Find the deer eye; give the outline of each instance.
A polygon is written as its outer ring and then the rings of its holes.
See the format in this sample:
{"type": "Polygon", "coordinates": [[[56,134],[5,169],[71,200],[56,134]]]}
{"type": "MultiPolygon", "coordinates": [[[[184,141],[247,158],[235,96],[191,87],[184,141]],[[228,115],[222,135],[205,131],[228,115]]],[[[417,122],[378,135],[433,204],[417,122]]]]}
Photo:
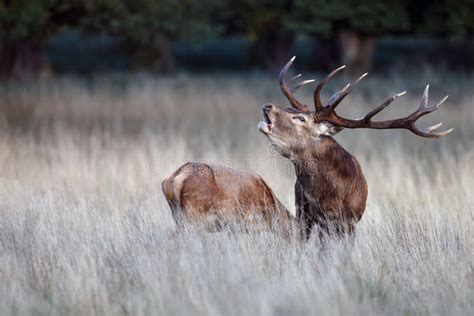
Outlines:
{"type": "Polygon", "coordinates": [[[304,117],[300,116],[295,116],[297,117],[293,117],[293,119],[298,119],[302,122],[305,122],[306,120],[304,117]]]}

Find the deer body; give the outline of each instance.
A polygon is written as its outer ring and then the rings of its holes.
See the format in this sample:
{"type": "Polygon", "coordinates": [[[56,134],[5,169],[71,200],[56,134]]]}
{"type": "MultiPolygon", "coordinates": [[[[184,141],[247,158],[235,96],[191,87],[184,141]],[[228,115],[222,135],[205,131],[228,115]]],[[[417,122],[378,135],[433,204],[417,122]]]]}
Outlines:
{"type": "Polygon", "coordinates": [[[210,231],[217,231],[230,222],[250,222],[262,219],[266,224],[271,225],[273,220],[277,217],[287,223],[291,221],[290,214],[280,201],[276,197],[271,189],[260,176],[255,173],[237,170],[218,165],[193,162],[188,162],[179,168],[162,182],[163,193],[172,211],[172,215],[179,227],[186,222],[201,226],[210,231]]]}
{"type": "Polygon", "coordinates": [[[338,234],[351,233],[364,213],[368,191],[366,181],[359,164],[356,159],[341,146],[331,136],[321,136],[317,144],[308,148],[308,152],[293,161],[297,177],[295,185],[296,216],[301,228],[301,232],[305,238],[309,237],[313,225],[317,225],[320,229],[320,234],[324,233],[329,234],[331,229],[335,230],[338,234]]]}
{"type": "Polygon", "coordinates": [[[290,159],[295,168],[296,179],[295,188],[296,216],[300,229],[301,238],[308,239],[314,224],[318,227],[321,236],[335,231],[338,235],[354,232],[355,224],[361,219],[364,212],[367,196],[367,184],[358,161],[341,146],[330,135],[337,133],[333,126],[327,123],[308,122],[311,118],[311,113],[298,112],[291,109],[284,109],[271,105],[267,105],[262,109],[266,121],[260,124],[260,131],[266,135],[284,157],[290,159]],[[299,135],[295,140],[294,135],[299,135]]]}

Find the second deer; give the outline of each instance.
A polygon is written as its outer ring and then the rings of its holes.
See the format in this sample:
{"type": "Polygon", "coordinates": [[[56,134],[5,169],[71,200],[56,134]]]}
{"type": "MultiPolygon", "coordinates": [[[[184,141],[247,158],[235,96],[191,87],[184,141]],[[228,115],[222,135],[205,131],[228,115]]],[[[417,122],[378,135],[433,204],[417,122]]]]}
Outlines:
{"type": "Polygon", "coordinates": [[[194,226],[202,227],[209,231],[218,231],[230,223],[236,222],[245,224],[262,220],[269,227],[277,225],[281,230],[283,237],[288,238],[293,221],[293,217],[278,199],[262,177],[254,172],[238,170],[220,165],[197,162],[189,162],[184,164],[162,182],[162,190],[171,209],[173,217],[179,230],[186,221],[194,226]]]}

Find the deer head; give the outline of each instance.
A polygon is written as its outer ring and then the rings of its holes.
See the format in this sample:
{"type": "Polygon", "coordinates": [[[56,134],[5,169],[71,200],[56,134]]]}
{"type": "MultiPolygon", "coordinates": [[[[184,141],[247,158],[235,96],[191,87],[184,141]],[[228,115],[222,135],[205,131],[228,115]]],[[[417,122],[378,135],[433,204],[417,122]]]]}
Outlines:
{"type": "Polygon", "coordinates": [[[339,67],[318,83],[314,93],[314,102],[315,110],[311,111],[309,107],[297,100],[294,94],[301,86],[315,81],[307,80],[294,84],[301,74],[297,75],[286,82],[284,77],[295,59],[294,56],[282,69],[279,76],[280,88],[292,107],[284,109],[271,104],[265,104],[262,109],[264,120],[259,123],[259,130],[269,138],[283,156],[291,159],[292,155],[297,155],[305,149],[316,146],[321,136],[333,136],[345,128],[398,129],[407,129],[419,136],[434,139],[444,136],[450,133],[453,129],[440,132],[435,132],[442,124],[437,124],[422,130],[416,127],[415,123],[419,118],[436,110],[446,100],[447,96],[434,106],[428,106],[428,96],[429,84],[425,90],[421,102],[417,110],[405,117],[386,121],[374,121],[373,117],[383,110],[397,98],[405,94],[405,91],[397,94],[387,99],[380,105],[360,119],[349,119],[341,117],[335,112],[336,108],[355,86],[361,80],[368,74],[366,73],[332,95],[325,106],[321,100],[320,93],[325,84],[337,73],[346,66],[339,67]]]}

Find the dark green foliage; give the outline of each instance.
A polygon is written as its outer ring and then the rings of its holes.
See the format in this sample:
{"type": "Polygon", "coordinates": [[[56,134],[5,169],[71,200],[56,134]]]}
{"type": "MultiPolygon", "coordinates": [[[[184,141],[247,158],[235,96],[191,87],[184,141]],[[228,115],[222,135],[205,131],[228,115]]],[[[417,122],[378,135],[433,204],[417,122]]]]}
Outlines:
{"type": "Polygon", "coordinates": [[[35,76],[41,73],[47,73],[49,70],[47,57],[44,51],[44,44],[61,26],[68,25],[77,25],[81,16],[85,14],[85,6],[86,0],[70,0],[66,1],[56,0],[37,0],[33,1],[23,0],[0,0],[0,77],[7,76],[24,77],[35,76]]]}
{"type": "Polygon", "coordinates": [[[108,33],[124,37],[129,42],[128,49],[132,56],[132,66],[162,72],[169,72],[173,70],[173,55],[171,45],[173,41],[182,40],[196,42],[217,34],[217,27],[211,20],[214,4],[211,0],[205,6],[201,1],[193,0],[96,0],[91,7],[91,15],[84,20],[84,27],[91,29],[99,29],[108,33]]]}
{"type": "Polygon", "coordinates": [[[56,0],[0,0],[0,38],[4,41],[14,41],[26,39],[39,39],[48,37],[55,32],[57,28],[65,24],[74,24],[78,21],[77,17],[84,12],[85,1],[77,0],[70,0],[66,1],[56,0]]]}
{"type": "Polygon", "coordinates": [[[244,0],[240,1],[236,0],[225,0],[220,2],[219,10],[217,13],[222,23],[224,23],[225,30],[235,33],[244,33],[251,39],[257,38],[259,34],[270,30],[284,33],[289,30],[288,26],[288,22],[294,9],[294,0],[244,0]]]}
{"type": "Polygon", "coordinates": [[[304,0],[296,0],[296,12],[293,19],[290,20],[290,25],[292,29],[302,32],[319,35],[323,37],[328,37],[332,35],[335,30],[335,26],[338,22],[343,20],[341,14],[344,10],[344,7],[340,1],[330,1],[318,0],[314,1],[304,0]]]}
{"type": "Polygon", "coordinates": [[[88,19],[88,25],[102,28],[107,31],[119,34],[124,36],[133,42],[145,44],[149,42],[154,33],[158,33],[170,39],[197,40],[216,34],[209,17],[213,7],[212,1],[204,5],[201,1],[191,0],[96,0],[93,5],[92,14],[88,19]]]}
{"type": "Polygon", "coordinates": [[[4,0],[0,2],[0,35],[3,41],[10,41],[25,38],[42,36],[48,24],[49,14],[49,9],[53,7],[56,1],[54,0],[47,0],[29,1],[25,0],[21,1],[8,1],[4,0]]]}
{"type": "MultiPolygon", "coordinates": [[[[12,69],[37,68],[47,64],[43,50],[44,43],[64,26],[71,26],[81,32],[113,34],[125,40],[134,64],[158,71],[171,71],[173,60],[172,43],[178,41],[201,43],[206,39],[234,35],[244,35],[251,43],[250,54],[251,64],[271,68],[281,64],[292,52],[296,36],[306,34],[319,41],[320,46],[327,47],[332,51],[326,52],[327,57],[336,56],[334,41],[345,31],[346,40],[351,41],[358,37],[361,48],[361,55],[370,55],[377,36],[389,34],[401,35],[415,34],[456,38],[472,37],[474,30],[474,0],[316,0],[103,0],[0,0],[0,60],[1,72],[8,72],[12,69]]],[[[356,58],[355,63],[362,62],[356,58]]]]}
{"type": "Polygon", "coordinates": [[[359,1],[352,0],[347,2],[349,2],[349,7],[353,9],[347,14],[347,18],[351,27],[363,33],[372,34],[376,34],[396,32],[400,32],[408,30],[410,24],[406,8],[406,1],[400,0],[390,0],[380,1],[374,0],[361,2],[359,1]]]}
{"type": "Polygon", "coordinates": [[[226,0],[220,2],[220,5],[216,11],[218,17],[218,21],[222,26],[222,34],[244,34],[251,43],[249,53],[249,58],[248,63],[252,66],[256,66],[268,69],[273,69],[289,58],[291,53],[295,37],[295,33],[290,27],[290,21],[295,8],[295,4],[294,0],[244,0],[240,1],[236,0],[226,0]]]}
{"type": "Polygon", "coordinates": [[[293,18],[290,22],[291,27],[296,30],[323,37],[329,37],[334,36],[337,31],[342,28],[350,29],[367,35],[372,34],[382,34],[405,31],[408,30],[410,23],[408,13],[404,1],[390,0],[386,1],[368,0],[364,1],[348,0],[296,0],[296,9],[293,18]]]}
{"type": "Polygon", "coordinates": [[[444,36],[460,38],[474,35],[474,0],[438,0],[434,2],[423,11],[423,14],[418,28],[418,32],[444,36]]]}

